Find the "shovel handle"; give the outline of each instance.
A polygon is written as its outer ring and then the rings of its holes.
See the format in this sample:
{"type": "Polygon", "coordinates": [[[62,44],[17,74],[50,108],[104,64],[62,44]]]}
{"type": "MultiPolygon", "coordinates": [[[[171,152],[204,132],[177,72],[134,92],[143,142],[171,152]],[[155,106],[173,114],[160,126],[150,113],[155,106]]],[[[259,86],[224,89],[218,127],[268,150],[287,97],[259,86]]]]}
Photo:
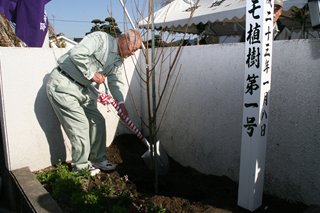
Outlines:
{"type": "Polygon", "coordinates": [[[110,104],[115,108],[118,113],[119,116],[137,136],[140,140],[144,142],[145,145],[149,147],[149,143],[141,132],[132,121],[130,118],[123,113],[118,103],[113,97],[106,93],[102,93],[100,92],[98,96],[98,102],[99,102],[104,105],[110,104]]]}

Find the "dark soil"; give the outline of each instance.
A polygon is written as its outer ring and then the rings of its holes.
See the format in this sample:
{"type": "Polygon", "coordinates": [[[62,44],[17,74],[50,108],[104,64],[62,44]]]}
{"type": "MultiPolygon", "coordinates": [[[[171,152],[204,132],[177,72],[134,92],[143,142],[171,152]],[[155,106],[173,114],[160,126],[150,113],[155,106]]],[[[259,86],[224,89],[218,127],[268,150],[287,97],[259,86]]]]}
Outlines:
{"type": "MultiPolygon", "coordinates": [[[[115,139],[113,143],[107,148],[107,156],[110,161],[118,164],[116,170],[111,174],[121,177],[128,175],[129,179],[135,186],[138,192],[143,195],[149,197],[152,201],[158,205],[162,205],[168,212],[177,213],[201,213],[205,212],[210,213],[222,213],[226,212],[245,213],[251,212],[242,208],[237,205],[237,195],[238,185],[227,177],[223,176],[206,175],[198,172],[190,167],[184,167],[170,158],[170,167],[169,171],[166,175],[158,176],[158,180],[156,185],[154,172],[149,169],[140,156],[146,151],[146,147],[139,141],[135,135],[121,135],[115,139]]],[[[284,212],[297,213],[301,213],[306,211],[308,207],[301,203],[291,203],[285,200],[268,195],[264,195],[262,207],[253,212],[262,213],[260,212],[280,213],[284,212]]]]}

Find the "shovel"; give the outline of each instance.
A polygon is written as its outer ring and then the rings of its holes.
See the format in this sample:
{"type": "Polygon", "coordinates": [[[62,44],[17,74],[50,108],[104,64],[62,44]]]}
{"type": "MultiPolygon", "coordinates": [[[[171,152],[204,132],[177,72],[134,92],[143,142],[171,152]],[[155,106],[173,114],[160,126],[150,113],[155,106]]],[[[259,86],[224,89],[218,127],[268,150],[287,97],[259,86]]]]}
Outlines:
{"type": "Polygon", "coordinates": [[[154,145],[155,147],[153,148],[141,132],[132,121],[131,119],[122,112],[120,106],[119,106],[117,101],[110,95],[106,93],[103,93],[99,91],[94,87],[95,89],[98,93],[98,102],[99,102],[104,105],[108,105],[110,104],[115,108],[118,113],[119,117],[127,124],[131,131],[133,131],[137,136],[144,144],[147,148],[148,150],[141,156],[145,163],[149,169],[154,170],[156,166],[157,172],[161,175],[163,175],[167,173],[169,168],[169,162],[168,157],[164,149],[161,145],[159,139],[154,145]],[[155,150],[155,153],[152,152],[152,150],[155,150]]]}

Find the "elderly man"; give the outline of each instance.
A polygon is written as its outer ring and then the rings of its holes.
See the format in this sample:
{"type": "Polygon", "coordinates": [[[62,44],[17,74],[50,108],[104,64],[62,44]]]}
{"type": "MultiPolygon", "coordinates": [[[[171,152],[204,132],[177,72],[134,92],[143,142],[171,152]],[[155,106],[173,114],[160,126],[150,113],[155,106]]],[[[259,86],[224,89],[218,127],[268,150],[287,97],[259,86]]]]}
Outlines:
{"type": "Polygon", "coordinates": [[[287,40],[291,39],[291,33],[289,29],[284,25],[283,25],[279,19],[282,14],[283,10],[283,0],[274,0],[274,15],[273,19],[274,27],[274,40],[287,40]]]}
{"type": "Polygon", "coordinates": [[[82,41],[69,51],[58,59],[58,65],[51,73],[47,86],[47,95],[52,106],[61,124],[69,139],[72,146],[72,167],[74,171],[79,171],[88,167],[92,175],[96,175],[100,170],[107,171],[114,170],[116,165],[107,160],[105,151],[106,145],[106,126],[104,118],[97,108],[97,97],[90,91],[91,83],[98,84],[102,83],[107,79],[109,89],[113,96],[118,101],[122,111],[127,115],[127,111],[124,102],[124,93],[126,88],[123,64],[123,59],[128,57],[133,54],[141,46],[142,40],[141,36],[137,30],[128,30],[116,38],[104,32],[94,32],[84,37],[82,41]]]}

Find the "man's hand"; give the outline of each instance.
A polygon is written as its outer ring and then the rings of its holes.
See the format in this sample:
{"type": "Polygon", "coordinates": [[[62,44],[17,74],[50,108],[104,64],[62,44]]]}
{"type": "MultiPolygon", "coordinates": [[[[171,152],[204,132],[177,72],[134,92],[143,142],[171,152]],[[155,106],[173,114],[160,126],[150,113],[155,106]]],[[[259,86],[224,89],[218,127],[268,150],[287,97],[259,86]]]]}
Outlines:
{"type": "Polygon", "coordinates": [[[122,114],[123,112],[122,117],[119,113],[118,115],[122,118],[124,118],[128,116],[128,113],[124,103],[120,103],[122,104],[119,104],[119,106],[121,110],[122,114]]]}
{"type": "Polygon", "coordinates": [[[96,72],[91,80],[93,82],[97,82],[95,83],[100,84],[104,82],[105,80],[105,76],[102,74],[98,72],[96,72]]]}

